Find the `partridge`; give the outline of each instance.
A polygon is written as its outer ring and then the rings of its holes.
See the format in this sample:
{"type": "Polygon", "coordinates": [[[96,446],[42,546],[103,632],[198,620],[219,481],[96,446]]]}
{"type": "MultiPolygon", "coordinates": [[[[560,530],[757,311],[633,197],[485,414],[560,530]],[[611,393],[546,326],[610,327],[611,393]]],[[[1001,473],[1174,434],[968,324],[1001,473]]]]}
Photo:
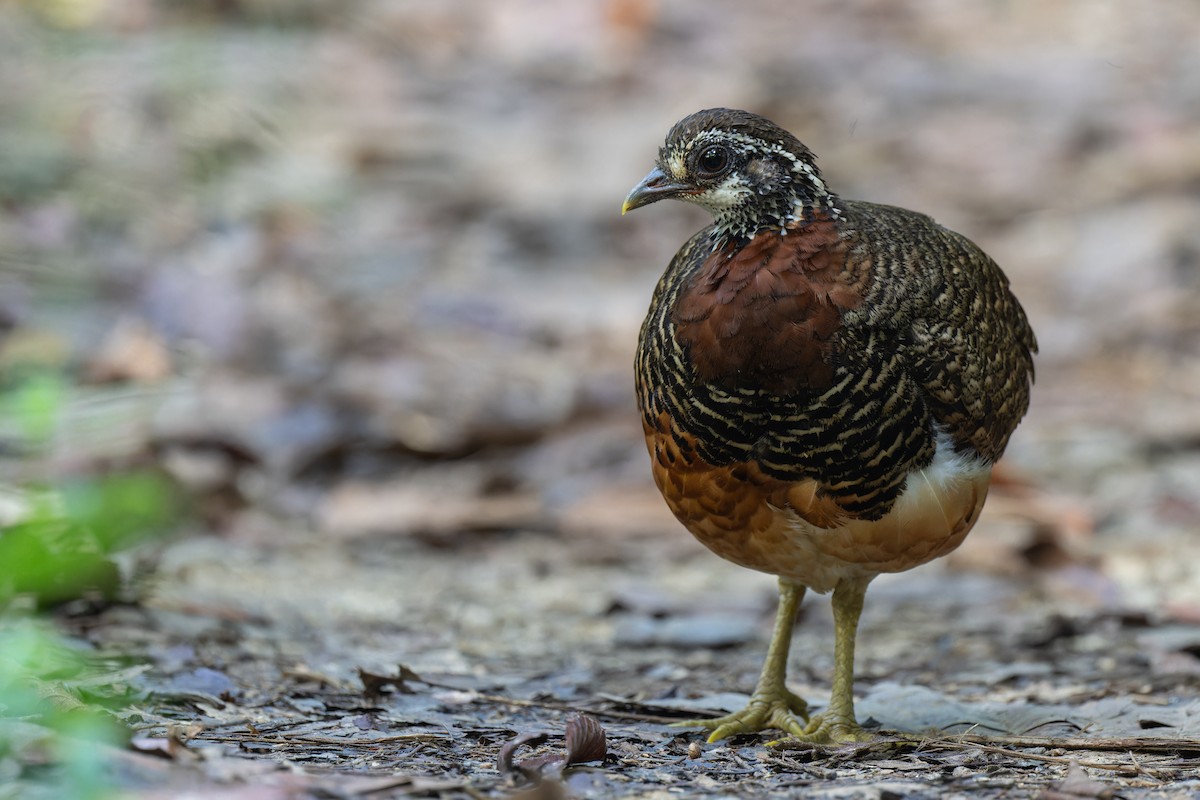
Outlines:
{"type": "Polygon", "coordinates": [[[710,211],[715,221],[684,243],[660,279],[641,330],[636,360],[636,386],[653,476],[672,512],[697,539],[718,555],[744,567],[779,576],[780,603],[765,663],[747,708],[727,716],[688,723],[711,730],[710,741],[773,727],[813,743],[867,739],[854,714],[853,689],[855,636],[867,586],[878,574],[905,571],[952,552],[972,529],[985,500],[992,468],[1027,409],[1037,340],[1000,267],[972,242],[922,214],[901,208],[842,199],[828,188],[808,147],[769,120],[745,111],[711,108],[684,118],[669,131],[653,169],[628,195],[621,213],[670,197],[694,203],[710,211]],[[816,715],[784,683],[794,619],[806,589],[831,595],[835,626],[834,671],[829,705],[816,715]]]}

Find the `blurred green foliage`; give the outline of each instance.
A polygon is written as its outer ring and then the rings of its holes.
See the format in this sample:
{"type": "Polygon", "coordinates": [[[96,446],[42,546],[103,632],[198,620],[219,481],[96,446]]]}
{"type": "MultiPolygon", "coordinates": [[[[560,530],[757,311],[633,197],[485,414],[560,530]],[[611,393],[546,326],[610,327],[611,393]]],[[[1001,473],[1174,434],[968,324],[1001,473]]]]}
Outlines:
{"type": "Polygon", "coordinates": [[[89,800],[111,796],[111,787],[105,773],[103,746],[118,746],[129,737],[115,718],[87,703],[72,682],[86,674],[86,661],[79,652],[66,646],[64,638],[45,623],[8,614],[0,616],[0,797],[57,797],[89,800]]]}
{"type": "MultiPolygon", "coordinates": [[[[106,672],[36,611],[82,598],[114,599],[120,588],[119,570],[111,557],[115,552],[168,529],[178,511],[169,482],[153,472],[122,471],[104,475],[71,477],[17,488],[22,508],[0,531],[0,800],[9,797],[103,798],[113,794],[106,778],[104,745],[118,745],[129,737],[124,727],[100,705],[106,672]]],[[[33,371],[5,381],[0,389],[0,412],[21,436],[21,447],[34,455],[54,440],[66,389],[65,380],[55,373],[33,371]]]]}
{"type": "Polygon", "coordinates": [[[169,485],[161,476],[147,473],[128,473],[71,481],[51,489],[36,490],[28,494],[28,511],[24,518],[0,532],[0,605],[17,595],[33,596],[40,606],[52,606],[94,591],[107,600],[115,597],[119,586],[119,574],[109,555],[163,530],[176,514],[169,485]]]}
{"type": "MultiPolygon", "coordinates": [[[[122,472],[108,475],[63,478],[51,486],[22,486],[23,509],[18,519],[0,530],[0,609],[15,595],[31,595],[43,606],[54,605],[95,591],[108,600],[115,596],[120,578],[109,555],[165,529],[177,514],[169,482],[159,474],[148,472],[122,472]]],[[[21,434],[22,446],[34,452],[53,440],[66,390],[63,377],[46,371],[34,371],[0,391],[0,415],[15,423],[13,427],[21,434]]]]}
{"type": "MultiPolygon", "coordinates": [[[[19,432],[34,445],[44,445],[53,435],[58,413],[63,401],[65,390],[65,381],[61,376],[49,371],[21,370],[27,375],[14,379],[10,374],[7,387],[0,393],[0,417],[12,421],[19,432]]],[[[18,369],[10,369],[15,374],[18,369]]]]}

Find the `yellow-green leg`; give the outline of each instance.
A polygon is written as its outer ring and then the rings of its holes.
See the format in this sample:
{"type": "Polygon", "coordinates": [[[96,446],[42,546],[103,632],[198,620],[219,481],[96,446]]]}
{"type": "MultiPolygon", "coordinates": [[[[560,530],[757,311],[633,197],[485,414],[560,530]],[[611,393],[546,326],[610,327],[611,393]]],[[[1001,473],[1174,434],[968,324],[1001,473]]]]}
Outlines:
{"type": "Polygon", "coordinates": [[[774,629],[765,662],[757,685],[746,708],[720,718],[679,722],[676,726],[705,728],[711,730],[708,741],[714,742],[731,735],[742,733],[752,733],[771,728],[802,737],[806,729],[796,717],[808,718],[807,705],[803,699],[789,691],[785,685],[787,663],[796,615],[806,590],[804,586],[780,578],[780,599],[774,629]]]}
{"type": "Polygon", "coordinates": [[[807,727],[795,738],[818,743],[832,743],[854,741],[865,741],[871,738],[856,721],[853,696],[855,645],[858,624],[869,580],[842,580],[835,588],[832,599],[835,630],[835,663],[830,705],[823,712],[812,716],[807,727]]]}

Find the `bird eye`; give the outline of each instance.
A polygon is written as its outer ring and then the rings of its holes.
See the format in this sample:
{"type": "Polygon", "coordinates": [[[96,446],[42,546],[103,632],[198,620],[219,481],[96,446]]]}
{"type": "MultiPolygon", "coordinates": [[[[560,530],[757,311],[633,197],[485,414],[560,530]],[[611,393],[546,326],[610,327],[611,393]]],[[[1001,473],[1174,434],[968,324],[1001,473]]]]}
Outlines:
{"type": "Polygon", "coordinates": [[[722,171],[727,167],[729,160],[729,154],[725,147],[713,146],[704,150],[696,161],[696,165],[699,172],[709,175],[714,175],[722,171]]]}

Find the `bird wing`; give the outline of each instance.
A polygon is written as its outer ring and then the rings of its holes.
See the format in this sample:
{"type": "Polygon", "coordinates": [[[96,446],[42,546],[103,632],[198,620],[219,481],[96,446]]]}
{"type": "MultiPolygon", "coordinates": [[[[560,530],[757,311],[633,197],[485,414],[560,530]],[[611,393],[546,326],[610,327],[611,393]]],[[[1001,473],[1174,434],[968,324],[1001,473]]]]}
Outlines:
{"type": "Polygon", "coordinates": [[[849,203],[856,238],[872,250],[874,280],[862,311],[846,321],[849,327],[876,331],[916,383],[933,420],[949,434],[957,450],[976,453],[991,462],[999,458],[1027,407],[1034,374],[1032,356],[1037,350],[1036,339],[1022,307],[1010,290],[1008,279],[998,265],[970,240],[941,226],[930,217],[900,208],[863,203],[849,203]]]}

